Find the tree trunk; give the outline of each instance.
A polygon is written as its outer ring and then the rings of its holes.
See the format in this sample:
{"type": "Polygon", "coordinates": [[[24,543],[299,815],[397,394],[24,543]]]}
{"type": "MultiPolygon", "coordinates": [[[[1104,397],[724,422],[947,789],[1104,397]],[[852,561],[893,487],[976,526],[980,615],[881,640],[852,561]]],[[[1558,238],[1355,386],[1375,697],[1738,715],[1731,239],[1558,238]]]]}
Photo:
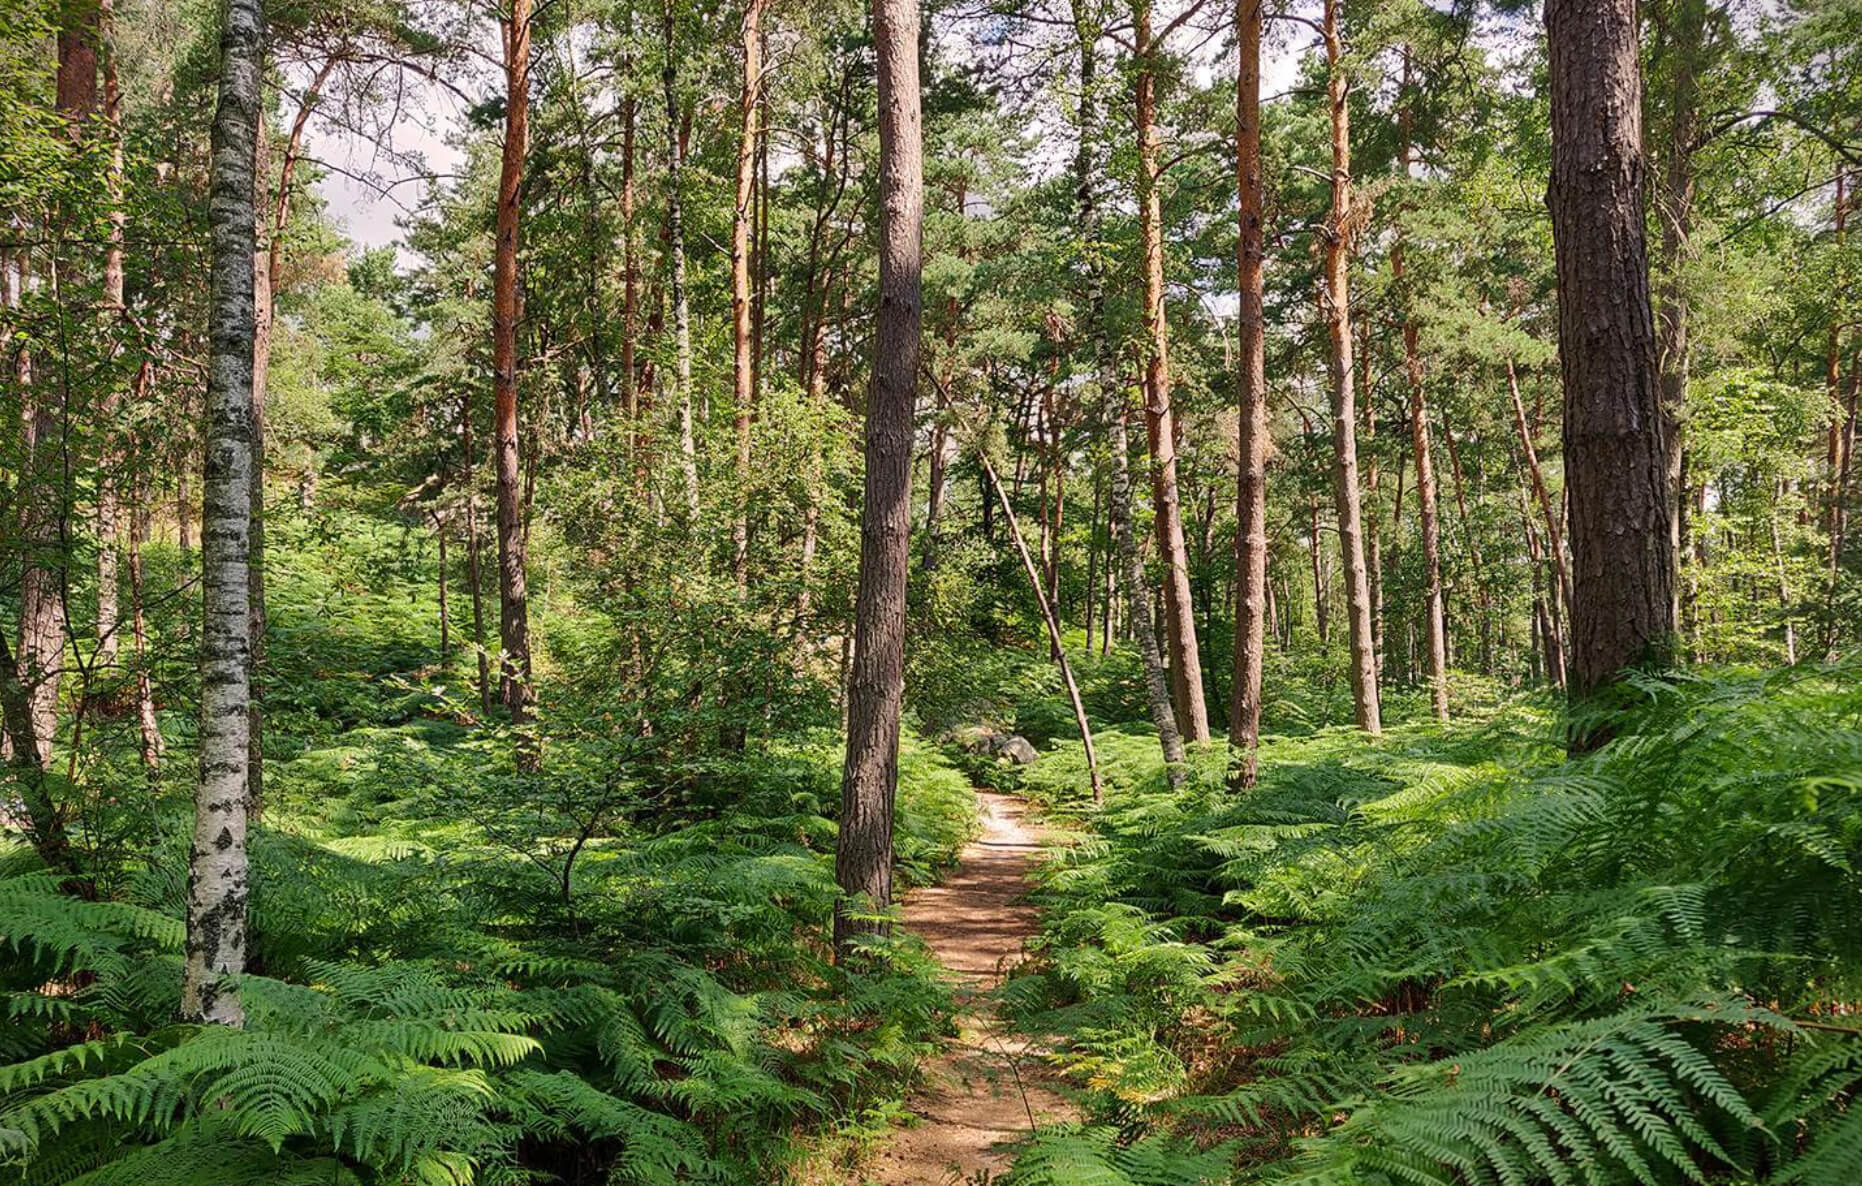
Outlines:
{"type": "Polygon", "coordinates": [[[848,958],[857,936],[884,928],[874,917],[891,905],[892,828],[897,779],[911,507],[911,459],[922,312],[923,181],[918,9],[916,0],[873,0],[880,142],[879,211],[879,294],[871,391],[866,420],[864,499],[853,656],[848,688],[848,731],[835,871],[842,896],[835,911],[834,941],[838,957],[848,958]]]}
{"type": "Polygon", "coordinates": [[[1165,636],[1173,703],[1180,732],[1190,743],[1209,739],[1209,731],[1179,491],[1176,455],[1176,427],[1172,403],[1168,348],[1157,111],[1155,46],[1151,27],[1151,0],[1134,0],[1136,82],[1135,110],[1139,160],[1139,208],[1145,277],[1143,320],[1146,341],[1144,390],[1157,536],[1164,570],[1165,636]]]}
{"type": "MultiPolygon", "coordinates": [[[[518,261],[523,175],[528,143],[529,75],[531,0],[515,0],[503,30],[506,112],[498,195],[493,305],[494,369],[494,440],[500,592],[500,700],[515,724],[530,721],[534,704],[527,598],[526,545],[522,496],[517,383],[518,261]]],[[[538,755],[529,743],[519,745],[519,767],[533,767],[538,755]]]]}
{"type": "MultiPolygon", "coordinates": [[[[144,767],[153,775],[159,772],[165,748],[156,713],[149,668],[148,635],[144,611],[145,601],[142,554],[142,545],[147,541],[148,517],[145,500],[138,498],[130,516],[128,559],[132,630],[136,665],[135,676],[139,734],[139,754],[144,767]]],[[[146,392],[150,365],[146,360],[138,377],[138,392],[146,392]]]]}
{"type": "Polygon", "coordinates": [[[1309,549],[1314,591],[1315,631],[1322,651],[1330,642],[1329,616],[1329,584],[1324,564],[1320,525],[1320,508],[1316,500],[1309,503],[1309,549]]]}
{"type": "MultiPolygon", "coordinates": [[[[1673,653],[1675,571],[1669,529],[1666,451],[1650,301],[1643,204],[1644,168],[1635,0],[1548,0],[1546,14],[1551,60],[1553,163],[1549,196],[1558,273],[1560,349],[1565,395],[1564,434],[1572,557],[1570,684],[1574,696],[1586,696],[1609,684],[1626,667],[1673,653]]],[[[1573,737],[1574,748],[1587,748],[1603,737],[1573,737]]]]}
{"type": "Polygon", "coordinates": [[[436,534],[438,575],[436,582],[439,619],[439,661],[443,670],[450,657],[451,643],[448,597],[448,579],[447,534],[445,520],[436,513],[433,517],[436,534]]]}
{"type": "MultiPolygon", "coordinates": [[[[1409,412],[1426,579],[1424,618],[1432,707],[1437,720],[1449,720],[1446,625],[1442,578],[1438,494],[1432,460],[1424,368],[1419,349],[1419,330],[1414,313],[1414,296],[1405,290],[1402,335],[1409,400],[1409,412]]],[[[1411,156],[1411,112],[1406,104],[1400,118],[1402,130],[1398,161],[1405,181],[1409,176],[1411,156]]],[[[1391,252],[1392,274],[1401,288],[1404,274],[1404,237],[1400,228],[1391,252]]],[[[1404,60],[1405,91],[1410,78],[1407,51],[1404,60]]]]}
{"type": "Polygon", "coordinates": [[[1356,723],[1372,735],[1382,731],[1370,597],[1363,542],[1356,448],[1356,417],[1348,275],[1349,257],[1359,215],[1353,208],[1351,197],[1348,86],[1343,66],[1339,19],[1340,0],[1325,0],[1324,23],[1332,145],[1332,204],[1326,227],[1324,311],[1330,337],[1335,458],[1334,473],[1335,497],[1346,594],[1350,648],[1350,672],[1356,723]]]}
{"type": "MultiPolygon", "coordinates": [[[[1698,72],[1706,19],[1706,0],[1674,0],[1662,47],[1672,59],[1669,126],[1660,140],[1666,161],[1656,203],[1661,224],[1660,307],[1656,325],[1660,397],[1662,406],[1670,565],[1678,579],[1684,562],[1684,425],[1690,362],[1689,311],[1686,270],[1693,253],[1695,190],[1694,150],[1699,134],[1699,101],[1698,72]]],[[[1679,623],[1681,582],[1674,581],[1675,604],[1669,615],[1679,623]]]]}
{"type": "Polygon", "coordinates": [[[979,454],[979,461],[1002,506],[1008,531],[1035,594],[1049,639],[1053,657],[1059,668],[1081,736],[1095,804],[1103,804],[1104,793],[1090,726],[1071,667],[1061,644],[1060,628],[1050,601],[1043,587],[1043,579],[1020,531],[1015,513],[1000,480],[987,456],[979,454]]]}
{"type": "Polygon", "coordinates": [[[212,280],[202,547],[204,620],[201,642],[200,760],[187,895],[187,937],[181,1001],[182,1019],[239,1026],[245,1020],[236,980],[244,970],[249,886],[246,847],[251,618],[248,554],[250,542],[254,383],[256,201],[255,152],[261,115],[260,94],[264,38],[261,0],[227,0],[221,43],[219,101],[212,128],[212,200],[210,210],[212,280]]]}
{"type": "Polygon", "coordinates": [[[489,654],[486,645],[484,623],[481,542],[477,514],[476,459],[473,434],[471,388],[469,384],[462,389],[461,423],[462,481],[465,492],[464,516],[467,553],[467,569],[472,605],[474,647],[477,659],[479,699],[482,713],[490,714],[494,703],[489,654]]]}
{"type": "Polygon", "coordinates": [[[637,350],[639,295],[638,271],[637,190],[635,173],[638,100],[630,95],[622,101],[622,179],[620,200],[622,228],[622,336],[620,356],[622,408],[627,422],[629,459],[634,461],[636,476],[640,472],[636,452],[640,434],[639,415],[639,377],[637,373],[637,350]]]}
{"type": "Polygon", "coordinates": [[[1237,490],[1236,625],[1229,733],[1233,759],[1229,781],[1238,789],[1255,785],[1257,770],[1267,607],[1266,463],[1271,447],[1265,368],[1263,208],[1264,190],[1261,156],[1260,85],[1263,0],[1239,0],[1236,21],[1239,49],[1236,103],[1236,170],[1239,199],[1238,272],[1238,477],[1237,490]]]}
{"type": "MultiPolygon", "coordinates": [[[[26,752],[36,754],[42,768],[49,768],[57,726],[60,684],[64,669],[66,628],[64,594],[69,577],[70,458],[66,438],[70,414],[64,382],[51,379],[35,384],[30,354],[22,346],[15,362],[25,424],[23,480],[19,484],[19,545],[23,551],[20,584],[18,679],[23,691],[33,742],[26,752]]],[[[73,143],[80,143],[97,104],[98,32],[96,8],[67,4],[57,40],[55,103],[73,143]]],[[[29,257],[23,248],[18,257],[17,295],[22,298],[28,289],[29,257]]],[[[61,261],[55,251],[50,264],[56,282],[61,261]]]]}
{"type": "Polygon", "coordinates": [[[751,233],[756,192],[756,152],[760,137],[761,91],[761,25],[765,0],[747,0],[741,28],[742,75],[739,105],[739,132],[731,242],[733,361],[733,424],[736,448],[737,505],[732,523],[732,570],[740,595],[747,591],[749,510],[748,495],[752,458],[751,427],[755,401],[755,352],[753,348],[753,294],[751,280],[751,233]]]}
{"type": "Polygon", "coordinates": [[[1481,670],[1490,676],[1494,672],[1493,619],[1492,592],[1479,544],[1478,533],[1470,515],[1466,494],[1466,483],[1459,450],[1445,411],[1442,417],[1443,434],[1450,460],[1456,502],[1464,538],[1477,588],[1477,602],[1480,614],[1479,634],[1481,651],[1481,670]]]}
{"type": "Polygon", "coordinates": [[[689,301],[687,287],[682,193],[683,146],[680,134],[681,120],[677,97],[675,15],[673,0],[663,0],[663,46],[665,58],[662,81],[667,120],[668,153],[667,170],[667,217],[670,282],[675,341],[675,404],[678,421],[681,472],[685,504],[689,519],[695,524],[700,507],[692,397],[692,356],[689,301]]]}
{"type": "Polygon", "coordinates": [[[1571,580],[1566,563],[1564,546],[1558,511],[1551,502],[1519,389],[1516,367],[1510,360],[1507,364],[1507,375],[1515,426],[1531,485],[1534,500],[1545,528],[1550,562],[1557,579],[1554,598],[1568,605],[1572,599],[1571,580]]]}
{"type": "Polygon", "coordinates": [[[1096,369],[1111,465],[1107,507],[1108,613],[1101,644],[1109,648],[1112,637],[1111,604],[1115,588],[1123,595],[1132,635],[1137,641],[1150,712],[1173,786],[1183,780],[1185,753],[1172,701],[1168,677],[1148,610],[1150,600],[1134,522],[1125,395],[1106,321],[1105,260],[1100,246],[1100,208],[1096,186],[1103,171],[1102,145],[1105,138],[1099,115],[1098,43],[1102,30],[1088,0],[1074,0],[1072,9],[1080,64],[1079,144],[1074,166],[1084,261],[1086,333],[1094,345],[1096,369]]]}
{"type": "MultiPolygon", "coordinates": [[[[103,668],[115,667],[119,654],[119,522],[120,500],[116,471],[121,461],[115,421],[120,407],[114,385],[101,400],[99,411],[104,442],[97,484],[97,564],[96,663],[103,668]]],[[[124,241],[127,222],[124,188],[125,165],[112,0],[100,0],[96,11],[103,90],[103,114],[109,152],[107,179],[108,233],[103,276],[103,300],[108,316],[121,321],[127,312],[124,277],[124,241]]]]}
{"type": "MultiPolygon", "coordinates": [[[[1384,677],[1387,661],[1384,575],[1386,566],[1380,520],[1379,498],[1381,479],[1379,456],[1375,446],[1376,422],[1375,398],[1370,367],[1369,323],[1360,323],[1358,330],[1359,393],[1362,397],[1363,422],[1368,452],[1364,466],[1364,494],[1368,504],[1364,524],[1372,629],[1372,650],[1379,679],[1384,677]]],[[[1402,503],[1402,468],[1399,462],[1391,532],[1399,532],[1402,503]]]]}
{"type": "Polygon", "coordinates": [[[1082,615],[1084,627],[1084,652],[1090,654],[1093,648],[1096,615],[1098,611],[1099,547],[1099,527],[1103,498],[1103,491],[1099,476],[1096,472],[1094,476],[1092,509],[1087,536],[1087,570],[1085,588],[1085,602],[1082,615]]]}

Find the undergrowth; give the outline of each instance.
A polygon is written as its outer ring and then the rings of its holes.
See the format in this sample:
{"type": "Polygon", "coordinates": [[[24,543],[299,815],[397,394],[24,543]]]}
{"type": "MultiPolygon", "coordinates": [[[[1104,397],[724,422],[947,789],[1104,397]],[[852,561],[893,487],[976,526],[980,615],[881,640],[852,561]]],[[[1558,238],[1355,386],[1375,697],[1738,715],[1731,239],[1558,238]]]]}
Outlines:
{"type": "MultiPolygon", "coordinates": [[[[1014,1183],[1295,1182],[1405,1186],[1753,1183],[1843,1186],[1862,1180],[1862,1026],[1854,1017],[1862,976],[1862,673],[1853,668],[1639,678],[1615,739],[1598,753],[1566,761],[1557,717],[1543,701],[1518,703],[1479,725],[1402,725],[1377,743],[1340,729],[1266,744],[1259,787],[1230,794],[1215,750],[1197,755],[1188,789],[1169,791],[1152,741],[1135,732],[1099,740],[1112,798],[1044,872],[1047,925],[1036,967],[1005,990],[1022,1025],[1058,1035],[1060,1059],[1109,1126],[1047,1133],[1016,1165],[1014,1183]]],[[[1026,784],[1064,810],[1080,807],[1078,747],[1042,759],[1026,784]]]]}
{"type": "MultiPolygon", "coordinates": [[[[826,723],[770,728],[736,751],[689,740],[709,719],[678,732],[617,729],[612,690],[552,686],[543,770],[513,770],[509,732],[477,712],[471,651],[434,647],[430,558],[358,490],[336,487],[314,517],[280,513],[272,568],[266,807],[252,838],[251,967],[240,987],[249,1022],[243,1030],[179,1024],[194,672],[167,657],[188,649],[185,605],[162,603],[150,622],[171,765],[157,780],[138,771],[131,743],[117,766],[91,774],[78,842],[94,875],[80,897],[23,845],[0,848],[0,1183],[231,1186],[290,1184],[745,1183],[777,1180],[821,1149],[885,1124],[921,1059],[947,1027],[950,1002],[927,953],[906,935],[875,946],[860,975],[835,967],[828,952],[841,741],[826,723]]],[[[903,884],[933,879],[974,832],[975,802],[960,771],[908,733],[901,757],[897,850],[903,884]]]]}

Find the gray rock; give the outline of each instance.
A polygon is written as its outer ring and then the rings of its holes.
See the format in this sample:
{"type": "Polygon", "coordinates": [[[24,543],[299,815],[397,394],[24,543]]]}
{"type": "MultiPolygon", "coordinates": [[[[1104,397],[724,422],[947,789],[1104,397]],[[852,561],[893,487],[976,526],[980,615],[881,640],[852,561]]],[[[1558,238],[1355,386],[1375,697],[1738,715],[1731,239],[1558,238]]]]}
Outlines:
{"type": "Polygon", "coordinates": [[[1004,758],[1017,764],[1026,765],[1035,762],[1039,756],[1038,750],[1027,740],[1017,734],[1006,739],[997,752],[1004,758]]]}

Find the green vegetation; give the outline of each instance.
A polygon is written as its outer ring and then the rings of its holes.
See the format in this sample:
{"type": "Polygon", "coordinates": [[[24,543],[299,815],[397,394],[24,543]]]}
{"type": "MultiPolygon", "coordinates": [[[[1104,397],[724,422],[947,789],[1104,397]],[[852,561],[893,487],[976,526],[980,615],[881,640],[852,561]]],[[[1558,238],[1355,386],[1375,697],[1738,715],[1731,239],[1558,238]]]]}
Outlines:
{"type": "Polygon", "coordinates": [[[1862,1161],[1862,0],[0,0],[0,1186],[897,1186],[900,1125],[1003,1131],[927,1113],[929,1070],[1005,1018],[1041,1075],[1076,1092],[1077,1122],[1030,1134],[960,1186],[1858,1186],[1862,1161]],[[921,920],[943,902],[1011,902],[1028,855],[1018,810],[975,789],[1020,795],[1055,831],[1029,910],[947,920],[1003,942],[970,961],[921,920]],[[986,999],[940,968],[1010,962],[1028,956],[986,999]]]}
{"type": "MultiPolygon", "coordinates": [[[[600,1172],[622,1182],[743,1182],[879,1125],[944,1024],[947,994],[908,935],[887,944],[859,977],[832,967],[824,936],[836,894],[831,858],[840,753],[832,731],[815,730],[675,767],[622,755],[598,739],[553,741],[549,767],[530,776],[511,771],[508,744],[477,729],[448,687],[471,673],[435,662],[432,552],[403,552],[403,529],[348,505],[362,493],[332,489],[314,520],[283,512],[274,524],[272,722],[276,749],[265,826],[253,843],[252,970],[243,982],[247,1028],[177,1025],[189,791],[179,771],[134,805],[86,804],[103,892],[73,898],[25,845],[0,854],[0,912],[7,1024],[0,1037],[0,1151],[20,1183],[516,1182],[600,1172]]],[[[911,740],[902,759],[898,860],[911,882],[934,877],[970,835],[975,807],[966,782],[937,751],[911,740]]]]}
{"type": "MultiPolygon", "coordinates": [[[[1862,1076],[1862,1033],[1850,1011],[1862,970],[1855,861],[1862,832],[1862,682],[1855,667],[1638,678],[1616,739],[1595,754],[1564,760],[1554,711],[1528,700],[1471,725],[1404,725],[1373,745],[1342,729],[1266,743],[1259,787],[1231,795],[1211,762],[1185,791],[1169,790],[1153,746],[1115,744],[1118,791],[1048,868],[1041,897],[1049,913],[1039,966],[1006,990],[1027,1025],[1064,1036],[1063,1061],[1118,1129],[1049,1135],[1018,1166],[1015,1183],[1199,1181],[1196,1161],[1166,1158],[1169,1137],[1239,1159],[1250,1181],[1366,1183],[1846,1182],[1862,1172],[1862,1132],[1848,1098],[1862,1076]]],[[[1078,762],[1047,758],[1028,783],[1078,808],[1078,762]]]]}

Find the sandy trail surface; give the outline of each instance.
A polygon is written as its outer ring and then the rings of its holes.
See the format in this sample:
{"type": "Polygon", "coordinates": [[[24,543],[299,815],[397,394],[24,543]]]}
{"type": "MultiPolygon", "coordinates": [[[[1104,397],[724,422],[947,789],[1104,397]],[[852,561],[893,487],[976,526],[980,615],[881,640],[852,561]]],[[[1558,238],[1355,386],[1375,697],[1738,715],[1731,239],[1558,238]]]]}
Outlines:
{"type": "Polygon", "coordinates": [[[881,1186],[943,1186],[994,1181],[1010,1164],[1007,1146],[1026,1136],[1034,1126],[1078,1119],[1078,1111],[1058,1089],[1058,1078],[1041,1057],[1045,1052],[999,1019],[987,994],[1023,956],[1025,943],[1038,929],[1038,912],[1025,902],[1030,871],[1040,849],[1038,829],[1026,819],[1024,802],[1011,796],[978,791],[985,831],[963,851],[958,868],[941,884],[909,892],[903,908],[904,925],[927,941],[959,990],[960,1032],[924,1070],[924,1083],[908,1103],[917,1121],[897,1131],[888,1145],[868,1162],[863,1180],[881,1186]]]}

